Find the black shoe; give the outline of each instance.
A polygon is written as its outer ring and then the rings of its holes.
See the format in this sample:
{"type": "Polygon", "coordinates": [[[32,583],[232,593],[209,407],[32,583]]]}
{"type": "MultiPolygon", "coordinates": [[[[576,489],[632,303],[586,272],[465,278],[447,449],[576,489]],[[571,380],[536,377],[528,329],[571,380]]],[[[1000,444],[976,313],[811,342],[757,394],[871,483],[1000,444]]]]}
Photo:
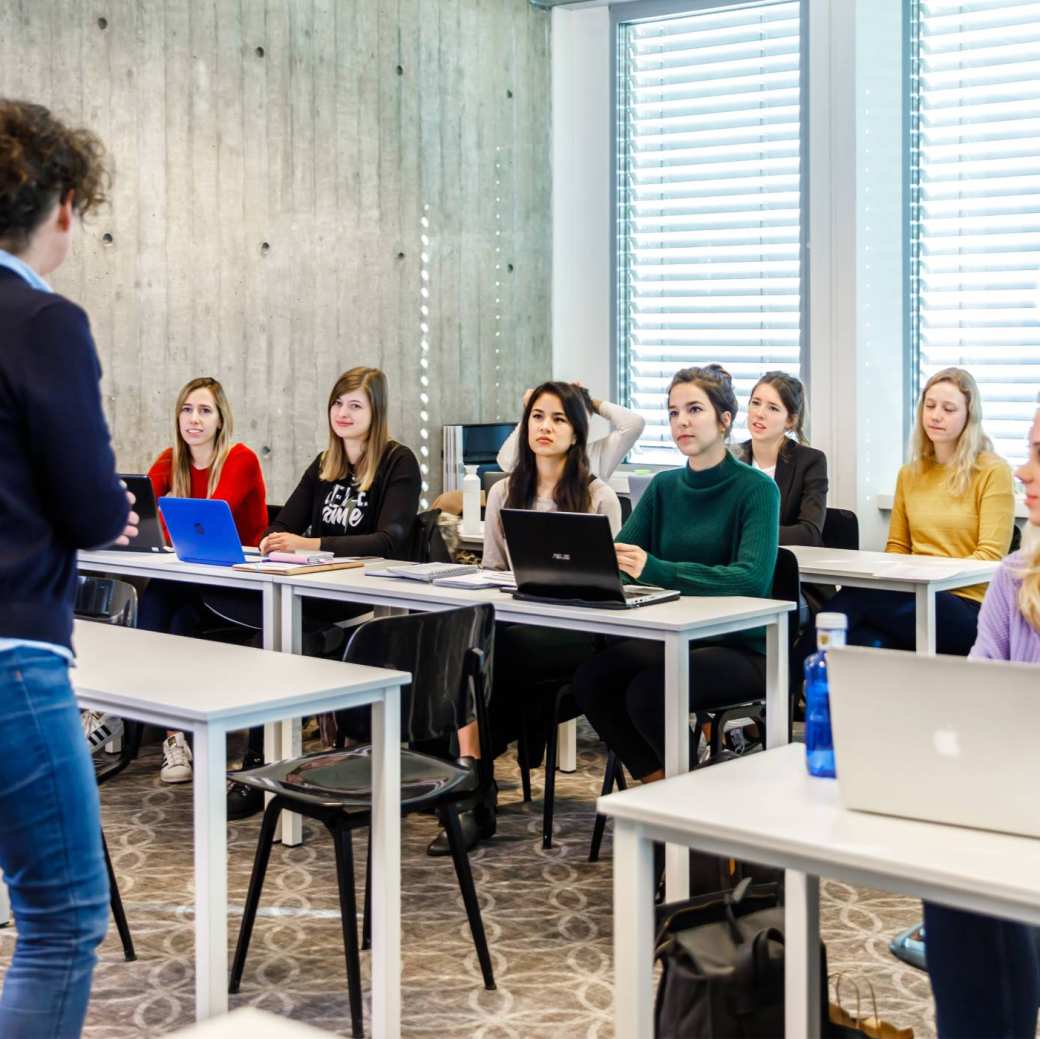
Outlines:
{"type": "MultiPolygon", "coordinates": [[[[228,820],[247,818],[257,813],[263,809],[263,793],[260,789],[229,780],[227,786],[227,816],[228,820]]],[[[257,767],[263,763],[261,757],[254,752],[247,752],[241,771],[257,767]]]]}
{"type": "MultiPolygon", "coordinates": [[[[468,852],[481,841],[493,837],[497,828],[497,783],[492,779],[490,786],[459,803],[459,816],[464,848],[468,852]]],[[[437,837],[431,842],[427,849],[427,854],[432,857],[440,857],[450,855],[451,851],[446,832],[442,829],[437,837]]],[[[475,767],[475,761],[469,766],[475,767]]],[[[471,759],[460,759],[467,762],[471,759]]]]}

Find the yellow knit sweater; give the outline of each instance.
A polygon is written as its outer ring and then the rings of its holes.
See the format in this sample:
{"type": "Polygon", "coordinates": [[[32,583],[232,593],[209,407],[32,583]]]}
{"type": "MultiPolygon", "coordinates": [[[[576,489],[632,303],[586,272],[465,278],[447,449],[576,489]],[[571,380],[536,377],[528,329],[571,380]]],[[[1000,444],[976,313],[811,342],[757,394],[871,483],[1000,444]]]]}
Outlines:
{"type": "MultiPolygon", "coordinates": [[[[979,465],[965,493],[957,498],[946,488],[947,466],[931,462],[906,464],[899,471],[886,551],[892,553],[993,560],[1002,559],[1009,550],[1014,518],[1014,504],[1012,474],[1008,463],[994,454],[985,453],[979,456],[979,465]]],[[[954,594],[982,603],[987,585],[980,584],[956,590],[954,594]]]]}

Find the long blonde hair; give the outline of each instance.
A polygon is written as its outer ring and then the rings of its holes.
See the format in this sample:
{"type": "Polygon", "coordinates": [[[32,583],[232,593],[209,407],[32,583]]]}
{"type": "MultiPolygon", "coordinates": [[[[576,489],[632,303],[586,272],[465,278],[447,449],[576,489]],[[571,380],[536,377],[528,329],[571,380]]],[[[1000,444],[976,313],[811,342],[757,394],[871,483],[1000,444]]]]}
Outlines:
{"type": "Polygon", "coordinates": [[[364,454],[357,469],[358,489],[367,492],[373,483],[390,439],[388,426],[387,405],[388,394],[385,374],[380,369],[368,367],[355,367],[342,374],[337,380],[330,393],[326,415],[329,428],[329,441],[321,461],[320,478],[325,481],[345,479],[351,468],[342,440],[333,427],[330,412],[335,401],[344,394],[361,390],[366,394],[372,413],[364,454]]]}
{"type": "Polygon", "coordinates": [[[212,497],[221,477],[223,467],[232,445],[233,419],[230,405],[222,386],[217,380],[210,377],[200,377],[190,381],[181,389],[176,401],[174,417],[174,436],[172,452],[172,466],[171,495],[177,497],[191,497],[191,452],[180,431],[180,413],[189,395],[199,389],[207,389],[212,396],[219,416],[220,424],[214,440],[214,450],[206,494],[207,498],[212,497]]]}
{"type": "Polygon", "coordinates": [[[924,428],[923,418],[924,402],[929,390],[938,383],[950,382],[963,394],[967,404],[967,419],[958,440],[954,456],[949,464],[946,485],[951,494],[958,497],[966,492],[979,465],[980,455],[994,452],[993,443],[982,429],[982,408],[981,397],[976,381],[970,373],[961,368],[949,367],[938,372],[929,379],[921,392],[916,408],[914,430],[911,437],[910,452],[911,460],[920,469],[935,461],[935,449],[924,428]]]}

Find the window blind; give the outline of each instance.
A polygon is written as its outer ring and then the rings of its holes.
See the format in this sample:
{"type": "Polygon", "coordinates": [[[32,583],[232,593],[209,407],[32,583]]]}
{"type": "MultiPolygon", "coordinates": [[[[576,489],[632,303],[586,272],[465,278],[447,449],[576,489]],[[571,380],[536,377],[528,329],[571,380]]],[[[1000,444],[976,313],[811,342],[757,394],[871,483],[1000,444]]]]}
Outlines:
{"type": "Polygon", "coordinates": [[[719,362],[733,375],[741,406],[734,436],[743,435],[747,396],[760,374],[773,368],[799,375],[802,337],[802,238],[800,6],[798,0],[721,6],[684,16],[620,24],[618,36],[618,175],[617,196],[619,396],[647,419],[645,432],[628,459],[633,463],[675,464],[681,457],[671,441],[666,412],[666,389],[675,371],[685,366],[719,362]]]}
{"type": "Polygon", "coordinates": [[[910,343],[919,387],[938,369],[955,364],[971,371],[981,387],[985,426],[999,453],[1014,463],[1022,461],[1040,379],[1040,3],[1011,0],[913,1],[910,20],[910,343]]]}

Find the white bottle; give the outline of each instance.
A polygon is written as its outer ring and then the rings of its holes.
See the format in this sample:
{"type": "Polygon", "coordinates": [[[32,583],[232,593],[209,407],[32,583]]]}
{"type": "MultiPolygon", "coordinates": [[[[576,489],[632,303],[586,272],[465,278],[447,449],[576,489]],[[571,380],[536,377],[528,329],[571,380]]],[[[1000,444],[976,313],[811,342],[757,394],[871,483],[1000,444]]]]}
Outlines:
{"type": "Polygon", "coordinates": [[[461,528],[461,534],[468,536],[474,536],[480,534],[480,510],[481,480],[477,474],[477,465],[465,465],[465,475],[462,482],[463,494],[463,510],[461,528]]]}

